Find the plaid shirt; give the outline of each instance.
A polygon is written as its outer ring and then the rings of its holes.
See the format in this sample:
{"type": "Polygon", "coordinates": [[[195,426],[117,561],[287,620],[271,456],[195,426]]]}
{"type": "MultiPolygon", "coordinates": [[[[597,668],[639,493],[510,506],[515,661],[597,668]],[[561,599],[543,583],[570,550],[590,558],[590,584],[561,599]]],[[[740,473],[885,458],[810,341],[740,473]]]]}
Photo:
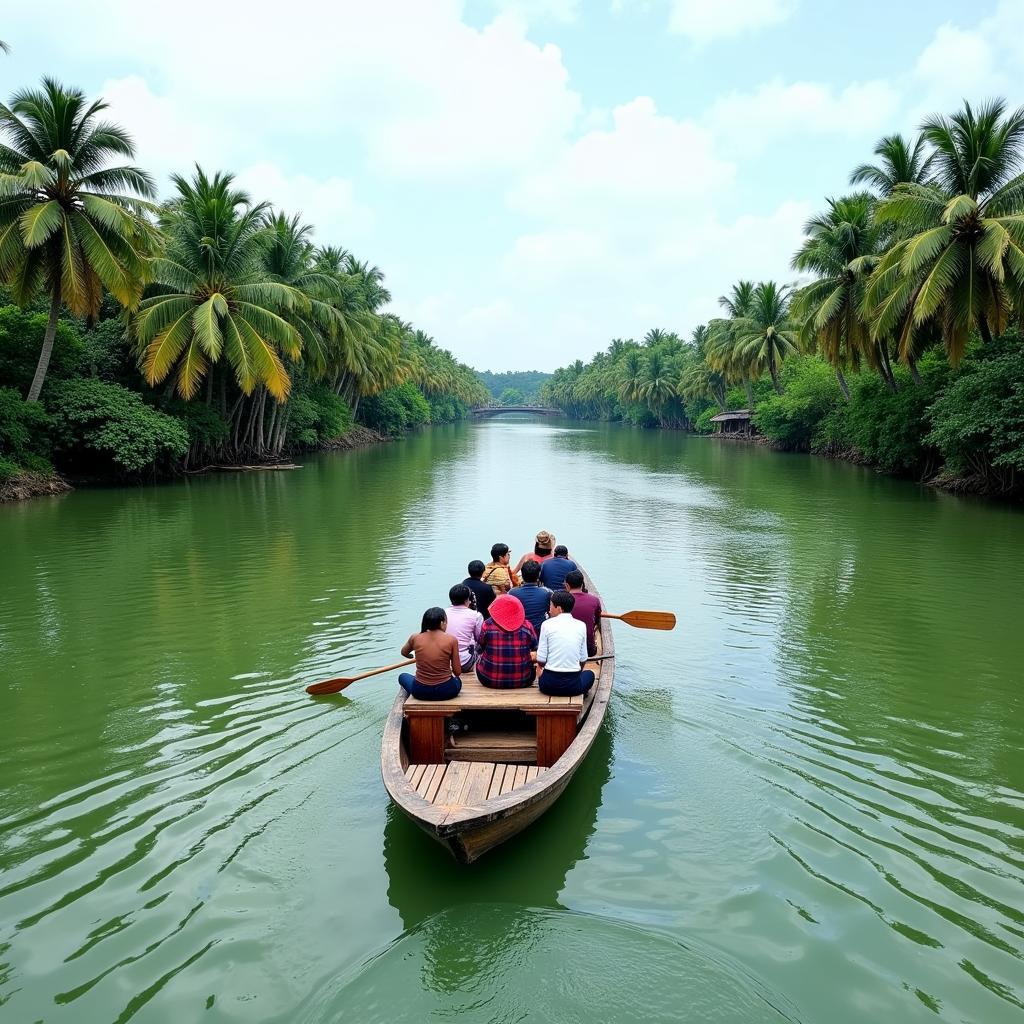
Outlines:
{"type": "Polygon", "coordinates": [[[507,632],[489,618],[483,625],[478,645],[479,658],[476,666],[477,674],[485,676],[489,684],[497,688],[514,688],[532,683],[534,676],[534,667],[530,657],[531,651],[536,648],[538,641],[536,632],[528,621],[514,631],[507,632]]]}

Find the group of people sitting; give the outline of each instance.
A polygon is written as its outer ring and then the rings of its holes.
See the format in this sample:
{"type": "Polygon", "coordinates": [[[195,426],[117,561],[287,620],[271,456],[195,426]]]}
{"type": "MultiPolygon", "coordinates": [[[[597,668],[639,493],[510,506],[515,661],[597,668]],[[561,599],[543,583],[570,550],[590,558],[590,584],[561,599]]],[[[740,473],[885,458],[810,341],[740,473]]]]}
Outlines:
{"type": "Polygon", "coordinates": [[[554,536],[547,531],[538,532],[533,551],[523,555],[513,569],[510,563],[510,546],[499,542],[491,547],[491,562],[470,561],[467,579],[449,589],[450,608],[432,607],[424,613],[420,632],[412,635],[401,650],[403,657],[416,657],[416,674],[402,673],[398,682],[410,694],[423,700],[448,700],[460,694],[462,673],[474,669],[482,686],[497,688],[522,688],[537,684],[543,694],[573,696],[588,692],[596,676],[584,667],[588,657],[596,656],[596,630],[600,627],[601,602],[585,590],[584,577],[564,545],[556,545],[554,536]]]}

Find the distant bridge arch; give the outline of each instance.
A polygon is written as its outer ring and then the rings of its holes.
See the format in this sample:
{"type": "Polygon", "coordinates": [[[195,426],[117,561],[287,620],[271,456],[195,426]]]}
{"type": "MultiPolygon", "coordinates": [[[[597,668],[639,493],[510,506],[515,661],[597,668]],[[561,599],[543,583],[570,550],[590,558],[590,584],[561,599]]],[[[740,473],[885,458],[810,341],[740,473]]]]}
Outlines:
{"type": "Polygon", "coordinates": [[[557,415],[560,411],[551,407],[527,405],[517,405],[513,406],[485,406],[472,409],[472,416],[486,417],[510,413],[526,413],[548,415],[557,415]]]}

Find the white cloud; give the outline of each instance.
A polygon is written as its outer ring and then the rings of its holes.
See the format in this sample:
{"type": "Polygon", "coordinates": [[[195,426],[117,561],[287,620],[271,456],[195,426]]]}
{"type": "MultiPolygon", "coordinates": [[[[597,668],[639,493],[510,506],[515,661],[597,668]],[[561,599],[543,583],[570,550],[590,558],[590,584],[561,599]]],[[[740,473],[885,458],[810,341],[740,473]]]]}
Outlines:
{"type": "MultiPolygon", "coordinates": [[[[941,26],[915,63],[914,74],[921,112],[929,113],[946,108],[958,107],[963,99],[974,101],[1008,91],[1010,84],[1001,70],[996,51],[1003,44],[994,30],[999,21],[991,18],[973,30],[965,30],[949,24],[941,26]]],[[[1019,30],[1024,31],[1024,23],[1019,30]]]]}
{"type": "Polygon", "coordinates": [[[513,13],[528,22],[541,21],[551,21],[568,25],[578,19],[580,11],[580,0],[489,0],[489,6],[502,13],[513,13]]]}
{"type": "Polygon", "coordinates": [[[257,200],[266,200],[289,215],[301,214],[303,222],[313,224],[317,241],[323,244],[343,244],[347,246],[356,246],[368,237],[373,221],[371,211],[356,201],[354,182],[338,177],[317,179],[305,174],[286,175],[278,166],[270,163],[262,163],[248,167],[237,174],[236,182],[257,200]]]}
{"type": "Polygon", "coordinates": [[[479,32],[465,27],[435,38],[431,60],[417,76],[407,109],[379,119],[373,118],[364,126],[374,162],[399,177],[468,177],[484,169],[508,171],[535,163],[565,136],[581,110],[580,96],[568,88],[568,75],[557,47],[550,45],[540,47],[526,39],[523,24],[515,18],[502,16],[479,32]]]}
{"type": "Polygon", "coordinates": [[[797,134],[806,138],[811,133],[825,137],[868,137],[891,126],[901,104],[900,94],[891,83],[880,80],[852,84],[839,91],[818,82],[784,83],[780,78],[760,85],[751,93],[733,93],[716,100],[703,119],[726,144],[729,151],[756,152],[797,134]]]}
{"type": "Polygon", "coordinates": [[[797,6],[796,0],[672,0],[668,27],[673,32],[684,35],[699,43],[706,43],[715,39],[733,36],[783,22],[792,16],[797,6]]]}
{"type": "MultiPolygon", "coordinates": [[[[523,16],[504,12],[480,29],[464,23],[459,0],[376,0],[369,4],[349,0],[327,5],[318,0],[291,0],[286,10],[268,0],[253,0],[242,13],[237,3],[210,4],[208,0],[179,0],[173,18],[164,19],[156,33],[129,0],[105,0],[102,32],[95,23],[95,12],[69,3],[60,5],[61,31],[52,40],[78,57],[82,39],[88,39],[91,57],[116,66],[147,67],[151,106],[160,104],[162,121],[203,134],[225,131],[250,160],[262,158],[261,147],[303,145],[315,153],[362,140],[380,171],[402,178],[428,177],[467,178],[485,171],[506,175],[535,162],[571,128],[581,109],[580,95],[571,90],[559,48],[530,41],[523,16]]],[[[545,0],[548,11],[569,14],[574,6],[564,0],[545,0]]]]}
{"type": "Polygon", "coordinates": [[[707,194],[728,187],[735,168],[715,155],[710,134],[695,122],[659,115],[652,99],[639,97],[612,110],[612,128],[592,130],[567,147],[542,170],[526,177],[510,196],[516,208],[558,220],[578,215],[581,210],[597,211],[613,205],[635,216],[644,211],[653,212],[660,218],[676,206],[694,206],[707,201],[707,194]]]}
{"type": "Polygon", "coordinates": [[[141,76],[134,75],[105,81],[98,93],[109,103],[108,116],[128,129],[136,144],[135,162],[155,176],[161,193],[165,194],[169,189],[168,175],[173,172],[187,174],[196,162],[210,168],[219,168],[230,151],[232,130],[229,125],[216,126],[208,120],[193,117],[171,98],[154,94],[141,76]]]}

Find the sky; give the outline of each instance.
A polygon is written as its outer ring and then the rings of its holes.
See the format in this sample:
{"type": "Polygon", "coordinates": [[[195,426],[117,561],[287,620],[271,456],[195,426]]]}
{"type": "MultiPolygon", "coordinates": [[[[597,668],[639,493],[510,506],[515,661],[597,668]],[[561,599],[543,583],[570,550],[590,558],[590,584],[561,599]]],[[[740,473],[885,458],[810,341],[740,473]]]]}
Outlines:
{"type": "Polygon", "coordinates": [[[169,174],[202,167],[232,171],[251,194],[314,224],[318,243],[341,245],[381,268],[394,297],[391,308],[464,361],[481,369],[553,369],[656,326],[684,335],[717,313],[717,298],[739,278],[794,280],[789,264],[807,219],[848,187],[848,175],[885,133],[913,131],[924,116],[995,95],[1024,104],[1024,0],[479,0],[274,0],[178,0],[168,5],[54,0],[45,5],[18,4],[0,15],[0,35],[13,49],[0,63],[0,96],[49,76],[103,98],[137,143],[137,159],[170,194],[169,174]]]}

